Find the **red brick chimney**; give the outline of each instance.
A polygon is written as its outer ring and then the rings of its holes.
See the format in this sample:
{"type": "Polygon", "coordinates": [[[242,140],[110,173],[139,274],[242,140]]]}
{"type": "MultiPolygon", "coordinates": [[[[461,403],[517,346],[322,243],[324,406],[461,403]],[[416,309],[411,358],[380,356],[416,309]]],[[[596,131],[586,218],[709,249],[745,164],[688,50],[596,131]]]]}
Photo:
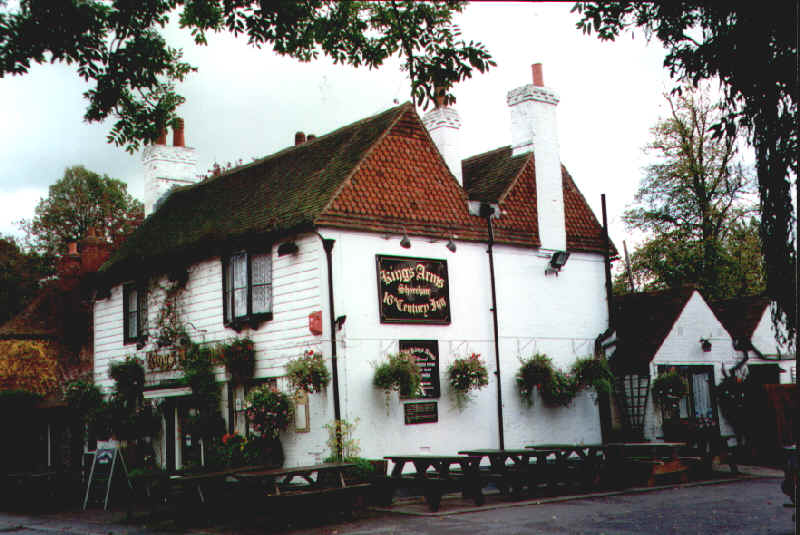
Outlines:
{"type": "Polygon", "coordinates": [[[295,146],[301,145],[302,144],[306,142],[306,136],[302,131],[298,131],[295,135],[295,146]]]}
{"type": "Polygon", "coordinates": [[[173,146],[180,147],[185,147],[184,128],[184,120],[181,118],[176,118],[173,128],[173,146]]]}
{"type": "Polygon", "coordinates": [[[62,290],[70,290],[76,286],[82,273],[81,268],[81,257],[78,252],[78,246],[77,242],[70,242],[68,245],[68,251],[58,259],[57,266],[57,270],[59,285],[62,290]]]}
{"type": "Polygon", "coordinates": [[[111,245],[98,235],[95,228],[89,227],[87,237],[82,241],[80,258],[81,266],[81,274],[96,272],[99,268],[111,255],[111,245]]]}
{"type": "Polygon", "coordinates": [[[543,76],[543,68],[542,63],[536,63],[532,65],[533,81],[533,85],[537,87],[544,87],[543,76]]]}

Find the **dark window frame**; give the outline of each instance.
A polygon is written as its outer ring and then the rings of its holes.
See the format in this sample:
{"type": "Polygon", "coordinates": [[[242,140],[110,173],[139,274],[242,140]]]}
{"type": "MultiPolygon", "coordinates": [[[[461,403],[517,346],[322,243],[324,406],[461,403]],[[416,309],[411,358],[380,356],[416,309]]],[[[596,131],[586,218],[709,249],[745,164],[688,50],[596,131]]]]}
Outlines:
{"type": "Polygon", "coordinates": [[[223,309],[223,324],[227,327],[240,331],[247,326],[256,329],[263,323],[273,319],[273,280],[272,275],[273,261],[270,247],[266,249],[250,249],[234,251],[222,257],[222,287],[223,309]],[[235,302],[234,292],[235,288],[229,288],[230,276],[228,272],[234,258],[240,256],[245,256],[246,302],[247,311],[242,315],[236,316],[233,311],[229,310],[235,302]],[[268,283],[253,285],[253,256],[265,256],[269,263],[268,267],[270,274],[268,283]],[[267,286],[269,297],[269,312],[253,312],[253,286],[267,286]]]}
{"type": "Polygon", "coordinates": [[[124,345],[137,344],[137,348],[142,348],[147,337],[146,330],[147,308],[147,292],[144,284],[137,282],[129,282],[123,284],[123,341],[124,345]],[[135,311],[129,310],[129,296],[132,291],[136,291],[136,303],[137,307],[135,311]],[[130,326],[131,318],[135,313],[136,331],[135,336],[130,336],[130,326]]]}

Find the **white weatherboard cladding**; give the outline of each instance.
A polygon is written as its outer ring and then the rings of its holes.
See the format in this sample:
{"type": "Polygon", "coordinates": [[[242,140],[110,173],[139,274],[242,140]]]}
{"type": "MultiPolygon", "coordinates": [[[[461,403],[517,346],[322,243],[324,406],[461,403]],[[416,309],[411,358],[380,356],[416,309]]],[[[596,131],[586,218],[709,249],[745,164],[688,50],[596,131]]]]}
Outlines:
{"type": "MultiPolygon", "coordinates": [[[[650,366],[651,377],[656,378],[659,365],[713,365],[715,385],[722,380],[722,365],[729,371],[743,356],[734,350],[730,336],[699,293],[695,291],[686,304],[682,312],[656,354],[650,366]],[[703,352],[700,342],[701,337],[712,342],[711,352],[703,352]]],[[[662,436],[661,425],[662,421],[661,410],[653,405],[652,395],[648,399],[644,433],[646,438],[651,439],[662,436]]],[[[733,434],[733,429],[718,410],[721,434],[733,434]]]]}
{"type": "MultiPolygon", "coordinates": [[[[762,354],[767,355],[774,356],[779,354],[786,355],[788,351],[785,346],[781,346],[777,343],[775,333],[775,328],[772,323],[770,307],[766,307],[760,320],[752,335],[751,339],[753,346],[759,350],[762,354]]],[[[792,378],[791,369],[796,366],[795,361],[791,359],[777,362],[781,369],[779,377],[780,383],[785,384],[792,383],[792,378]]],[[[756,360],[756,355],[751,351],[749,364],[755,365],[756,362],[767,362],[760,360],[756,360]]],[[[768,363],[775,363],[775,361],[771,361],[768,363]]]]}
{"type": "Polygon", "coordinates": [[[182,146],[173,146],[152,144],[146,147],[143,151],[142,157],[145,171],[144,183],[145,215],[151,214],[160,198],[174,186],[182,186],[196,183],[198,178],[196,166],[197,160],[194,148],[182,146]]]}
{"type": "Polygon", "coordinates": [[[451,172],[461,186],[463,185],[462,166],[462,157],[459,140],[460,136],[461,119],[458,113],[454,108],[446,107],[440,107],[432,110],[422,118],[423,123],[451,172]]]}
{"type": "MultiPolygon", "coordinates": [[[[343,419],[360,421],[355,434],[365,458],[397,453],[453,453],[458,448],[498,447],[497,397],[487,244],[458,242],[455,254],[446,249],[446,242],[411,236],[411,249],[400,248],[400,235],[387,237],[352,232],[325,230],[322,234],[336,239],[333,266],[336,316],[347,315],[343,329],[337,333],[343,419]],[[380,324],[375,254],[447,260],[448,267],[451,315],[450,325],[400,324],[380,324]],[[403,403],[392,393],[387,411],[383,392],[372,387],[374,366],[388,354],[398,351],[398,340],[439,340],[441,397],[438,401],[438,423],[404,425],[403,403]],[[489,372],[490,385],[479,391],[461,412],[457,408],[447,388],[446,370],[454,358],[480,352],[489,372]]],[[[574,253],[558,277],[543,274],[550,257],[536,250],[496,245],[495,258],[506,447],[520,447],[533,442],[557,441],[593,443],[601,441],[598,408],[589,394],[580,395],[570,408],[547,408],[538,398],[530,408],[520,402],[514,378],[520,364],[519,358],[539,351],[547,353],[557,365],[566,368],[578,357],[592,354],[594,338],[607,327],[602,256],[574,253]]]]}
{"type": "MultiPolygon", "coordinates": [[[[255,342],[256,356],[255,378],[285,376],[285,363],[301,355],[306,348],[323,352],[330,370],[330,337],[327,312],[327,275],[321,242],[315,234],[296,240],[299,250],[296,254],[279,257],[273,246],[273,320],[263,323],[258,330],[245,329],[239,334],[223,325],[222,266],[219,256],[190,266],[188,281],[178,303],[184,324],[194,342],[216,343],[235,337],[250,337],[255,342]],[[308,329],[309,313],[323,310],[323,336],[313,336],[308,329]]],[[[108,378],[108,368],[111,362],[133,354],[143,359],[156,335],[151,333],[148,345],[138,352],[135,345],[123,345],[122,320],[122,285],[113,287],[109,298],[96,301],[94,308],[95,330],[95,381],[107,391],[113,384],[108,378]]],[[[316,462],[327,456],[327,431],[322,427],[332,420],[332,396],[329,388],[326,394],[309,395],[310,433],[295,434],[291,429],[281,437],[287,458],[300,463],[316,462]]],[[[148,312],[148,326],[153,330],[163,293],[158,287],[167,282],[163,279],[149,285],[155,289],[149,293],[148,312]]],[[[217,368],[218,381],[225,381],[224,369],[217,368]]],[[[227,418],[227,408],[223,389],[223,415],[227,418]]],[[[174,376],[162,373],[154,375],[159,379],[174,376]]]]}
{"type": "Polygon", "coordinates": [[[536,171],[537,203],[540,242],[543,249],[566,250],[565,216],[563,198],[563,184],[558,135],[556,107],[559,101],[557,94],[549,88],[527,85],[508,92],[507,101],[511,114],[511,128],[512,152],[514,156],[533,151],[536,171]]]}

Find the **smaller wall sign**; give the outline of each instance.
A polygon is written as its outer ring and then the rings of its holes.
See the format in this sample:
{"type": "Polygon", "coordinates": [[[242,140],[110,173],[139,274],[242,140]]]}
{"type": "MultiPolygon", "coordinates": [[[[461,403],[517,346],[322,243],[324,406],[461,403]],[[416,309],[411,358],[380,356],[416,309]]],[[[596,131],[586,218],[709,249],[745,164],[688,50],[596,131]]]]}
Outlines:
{"type": "Polygon", "coordinates": [[[404,406],[404,416],[405,424],[409,425],[425,423],[434,423],[438,422],[438,406],[437,402],[420,402],[418,403],[406,403],[404,406]]]}
{"type": "Polygon", "coordinates": [[[448,274],[446,261],[420,258],[394,257],[376,255],[380,320],[383,323],[420,323],[447,324],[451,322],[450,311],[448,274]]]}
{"type": "Polygon", "coordinates": [[[420,371],[421,377],[422,398],[440,398],[439,361],[438,340],[399,340],[399,350],[404,353],[409,353],[413,355],[420,371]]]}
{"type": "Polygon", "coordinates": [[[180,362],[183,356],[184,351],[180,349],[166,352],[152,351],[148,351],[145,358],[146,364],[146,368],[148,372],[159,372],[176,370],[180,368],[180,362]]]}

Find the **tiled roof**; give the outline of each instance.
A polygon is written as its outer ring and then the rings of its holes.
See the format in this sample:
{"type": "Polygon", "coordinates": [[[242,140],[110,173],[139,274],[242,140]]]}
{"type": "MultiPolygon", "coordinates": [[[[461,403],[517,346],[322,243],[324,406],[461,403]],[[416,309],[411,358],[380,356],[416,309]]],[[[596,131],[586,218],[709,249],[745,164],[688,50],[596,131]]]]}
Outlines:
{"type": "Polygon", "coordinates": [[[649,365],[679,317],[689,299],[696,290],[688,286],[682,288],[622,295],[614,298],[615,314],[614,318],[617,337],[617,346],[610,363],[617,373],[627,373],[646,372],[649,365]]]}
{"type": "Polygon", "coordinates": [[[162,265],[171,258],[185,260],[188,255],[202,255],[252,237],[275,235],[310,228],[338,189],[374,144],[404,112],[414,109],[407,103],[297,146],[294,146],[201,183],[176,190],[165,201],[116,252],[101,270],[112,276],[121,271],[130,272],[143,268],[149,260],[157,258],[162,265]]]}
{"type": "Polygon", "coordinates": [[[473,156],[462,161],[462,171],[464,183],[464,188],[467,192],[469,199],[484,202],[497,202],[508,189],[512,182],[518,175],[531,156],[531,153],[512,156],[511,146],[505,146],[485,153],[473,156]]]}
{"type": "MultiPolygon", "coordinates": [[[[462,166],[464,185],[469,199],[486,202],[499,202],[503,215],[496,223],[498,228],[517,235],[522,232],[528,235],[526,240],[530,245],[539,246],[536,187],[535,180],[535,161],[532,153],[513,156],[511,146],[505,146],[464,160],[462,166]]],[[[605,252],[605,243],[603,229],[567,170],[562,166],[562,173],[567,245],[567,250],[575,252],[605,252]]],[[[616,250],[612,244],[612,255],[616,255],[616,250]]]]}
{"type": "Polygon", "coordinates": [[[710,303],[712,310],[734,340],[750,340],[756,328],[763,317],[765,311],[770,304],[770,300],[764,296],[748,296],[710,303]]]}
{"type": "MultiPolygon", "coordinates": [[[[536,204],[535,170],[532,155],[512,157],[509,146],[464,161],[466,192],[451,174],[412,105],[406,103],[298,146],[294,146],[201,183],[175,190],[118,250],[102,269],[110,281],[155,270],[168,271],[172,262],[181,264],[222,253],[258,237],[263,242],[324,226],[371,232],[407,232],[411,235],[486,241],[485,221],[468,213],[467,197],[478,200],[499,200],[502,216],[495,221],[496,242],[539,247],[536,204]]],[[[575,251],[603,252],[602,230],[568,174],[564,173],[568,249],[575,251]]]]}

